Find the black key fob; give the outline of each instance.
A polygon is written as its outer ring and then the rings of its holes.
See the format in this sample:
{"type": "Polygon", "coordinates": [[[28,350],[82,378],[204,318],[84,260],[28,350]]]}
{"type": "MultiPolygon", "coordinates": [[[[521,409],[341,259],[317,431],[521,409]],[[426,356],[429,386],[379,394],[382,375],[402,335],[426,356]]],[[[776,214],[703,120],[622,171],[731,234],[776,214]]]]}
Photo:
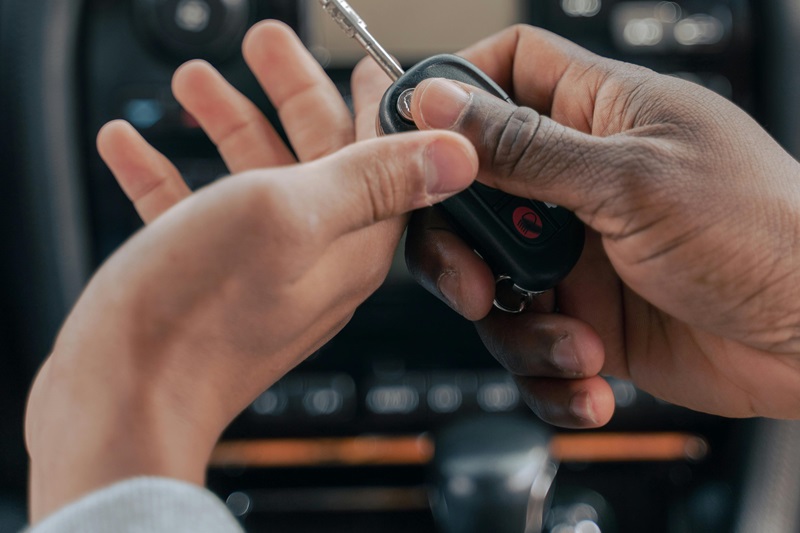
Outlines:
{"type": "MultiPolygon", "coordinates": [[[[572,270],[582,253],[585,237],[584,225],[572,212],[552,204],[516,197],[475,182],[470,188],[443,202],[441,206],[466,240],[486,262],[499,280],[511,280],[516,291],[525,294],[543,292],[556,286],[572,270]]],[[[409,70],[390,87],[383,97],[379,112],[379,124],[383,134],[412,131],[417,129],[408,112],[401,113],[410,89],[414,89],[424,79],[445,78],[476,86],[508,102],[514,103],[497,84],[468,61],[453,55],[437,55],[421,62],[409,70]]]]}

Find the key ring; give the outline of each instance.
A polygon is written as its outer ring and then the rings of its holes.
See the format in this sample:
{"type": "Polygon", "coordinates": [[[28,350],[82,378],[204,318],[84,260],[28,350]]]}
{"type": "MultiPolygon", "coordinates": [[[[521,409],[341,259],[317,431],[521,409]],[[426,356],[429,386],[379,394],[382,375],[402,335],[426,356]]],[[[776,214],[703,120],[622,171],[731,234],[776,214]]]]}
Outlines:
{"type": "Polygon", "coordinates": [[[514,284],[512,278],[507,275],[499,275],[496,280],[496,296],[493,303],[496,308],[502,311],[512,314],[519,314],[525,311],[532,302],[534,296],[542,293],[533,292],[525,290],[514,284]],[[519,302],[515,305],[507,305],[502,300],[503,296],[513,295],[519,297],[519,302]],[[502,296],[498,289],[503,289],[502,296]],[[510,287],[507,286],[511,283],[510,287]]]}

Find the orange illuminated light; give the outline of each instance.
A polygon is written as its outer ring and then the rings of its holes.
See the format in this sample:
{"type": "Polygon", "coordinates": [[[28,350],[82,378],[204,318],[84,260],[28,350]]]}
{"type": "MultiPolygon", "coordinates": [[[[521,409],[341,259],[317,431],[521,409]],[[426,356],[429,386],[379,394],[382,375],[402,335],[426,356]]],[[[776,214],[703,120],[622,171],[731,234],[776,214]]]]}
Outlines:
{"type": "Polygon", "coordinates": [[[336,465],[395,465],[424,464],[430,461],[433,456],[433,445],[431,440],[422,436],[402,437],[373,437],[328,438],[316,439],[245,440],[224,442],[219,444],[212,455],[211,466],[290,467],[336,465]]]}
{"type": "MultiPolygon", "coordinates": [[[[434,451],[433,441],[426,435],[395,437],[367,436],[340,438],[248,440],[222,442],[215,449],[211,459],[211,467],[258,467],[262,468],[330,466],[411,465],[425,465],[431,461],[434,451]]],[[[708,445],[704,439],[695,435],[680,433],[578,433],[553,436],[551,450],[554,457],[562,462],[623,462],[701,460],[708,454],[708,445]]]]}
{"type": "Polygon", "coordinates": [[[582,433],[558,435],[554,437],[551,443],[551,451],[554,457],[558,458],[563,462],[622,462],[700,460],[708,454],[708,446],[705,440],[697,436],[681,433],[582,433]]]}

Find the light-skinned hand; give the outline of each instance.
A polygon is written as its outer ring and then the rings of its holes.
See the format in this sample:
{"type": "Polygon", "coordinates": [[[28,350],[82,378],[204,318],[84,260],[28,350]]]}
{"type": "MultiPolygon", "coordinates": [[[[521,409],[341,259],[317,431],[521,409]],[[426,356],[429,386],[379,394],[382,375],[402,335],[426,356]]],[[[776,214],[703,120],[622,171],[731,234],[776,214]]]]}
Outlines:
{"type": "Polygon", "coordinates": [[[26,438],[31,459],[31,518],[33,523],[72,500],[119,480],[140,475],[166,476],[202,484],[208,458],[222,430],[256,397],[340,330],[355,310],[383,281],[411,210],[430,205],[470,185],[479,169],[475,149],[465,138],[449,132],[425,132],[374,140],[377,104],[389,82],[387,77],[356,72],[354,86],[355,119],[328,77],[289,28],[277,22],[265,22],[252,28],[242,46],[246,61],[277,109],[299,163],[258,109],[204,62],[190,62],[175,72],[174,94],[214,141],[233,175],[192,194],[173,165],[144,141],[128,123],[111,122],[98,135],[98,149],[147,225],[114,254],[92,279],[58,335],[53,351],[33,385],[26,417],[26,438]]]}

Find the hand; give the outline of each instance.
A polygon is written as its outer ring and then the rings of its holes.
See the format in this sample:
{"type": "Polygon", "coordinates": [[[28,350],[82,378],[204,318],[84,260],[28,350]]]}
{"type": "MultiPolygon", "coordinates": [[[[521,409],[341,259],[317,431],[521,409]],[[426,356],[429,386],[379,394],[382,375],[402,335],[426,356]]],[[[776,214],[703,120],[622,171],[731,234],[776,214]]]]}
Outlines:
{"type": "Polygon", "coordinates": [[[481,163],[478,180],[512,194],[555,203],[573,210],[588,227],[587,245],[580,263],[554,293],[559,314],[549,314],[552,302],[541,301],[539,310],[516,316],[490,311],[494,288],[492,272],[433,211],[416,216],[409,231],[407,262],[418,280],[466,317],[475,321],[487,348],[516,376],[526,402],[546,421],[568,427],[594,427],[608,422],[615,406],[610,387],[598,374],[621,377],[664,400],[705,412],[734,417],[800,418],[800,169],[796,161],[743,112],[723,98],[693,84],[597,56],[548,32],[520,25],[468,49],[463,55],[501,84],[523,108],[510,105],[473,88],[441,80],[426,81],[416,89],[412,111],[420,129],[444,128],[463,134],[477,146],[481,163]]]}
{"type": "Polygon", "coordinates": [[[389,79],[355,73],[355,121],[334,86],[290,29],[272,21],[253,28],[243,44],[246,60],[277,108],[300,165],[257,109],[206,64],[194,61],[176,71],[174,94],[210,135],[234,175],[192,195],[175,168],[124,123],[111,123],[97,138],[100,152],[148,226],[120,248],[95,275],[61,330],[52,353],[33,385],[27,413],[26,437],[31,457],[31,512],[33,522],[79,496],[123,478],[140,475],[168,476],[202,484],[209,454],[225,426],[258,395],[335,334],[386,275],[408,211],[434,203],[470,185],[478,170],[477,156],[470,142],[449,132],[420,133],[348,145],[356,139],[372,138],[377,105],[389,79]]]}

